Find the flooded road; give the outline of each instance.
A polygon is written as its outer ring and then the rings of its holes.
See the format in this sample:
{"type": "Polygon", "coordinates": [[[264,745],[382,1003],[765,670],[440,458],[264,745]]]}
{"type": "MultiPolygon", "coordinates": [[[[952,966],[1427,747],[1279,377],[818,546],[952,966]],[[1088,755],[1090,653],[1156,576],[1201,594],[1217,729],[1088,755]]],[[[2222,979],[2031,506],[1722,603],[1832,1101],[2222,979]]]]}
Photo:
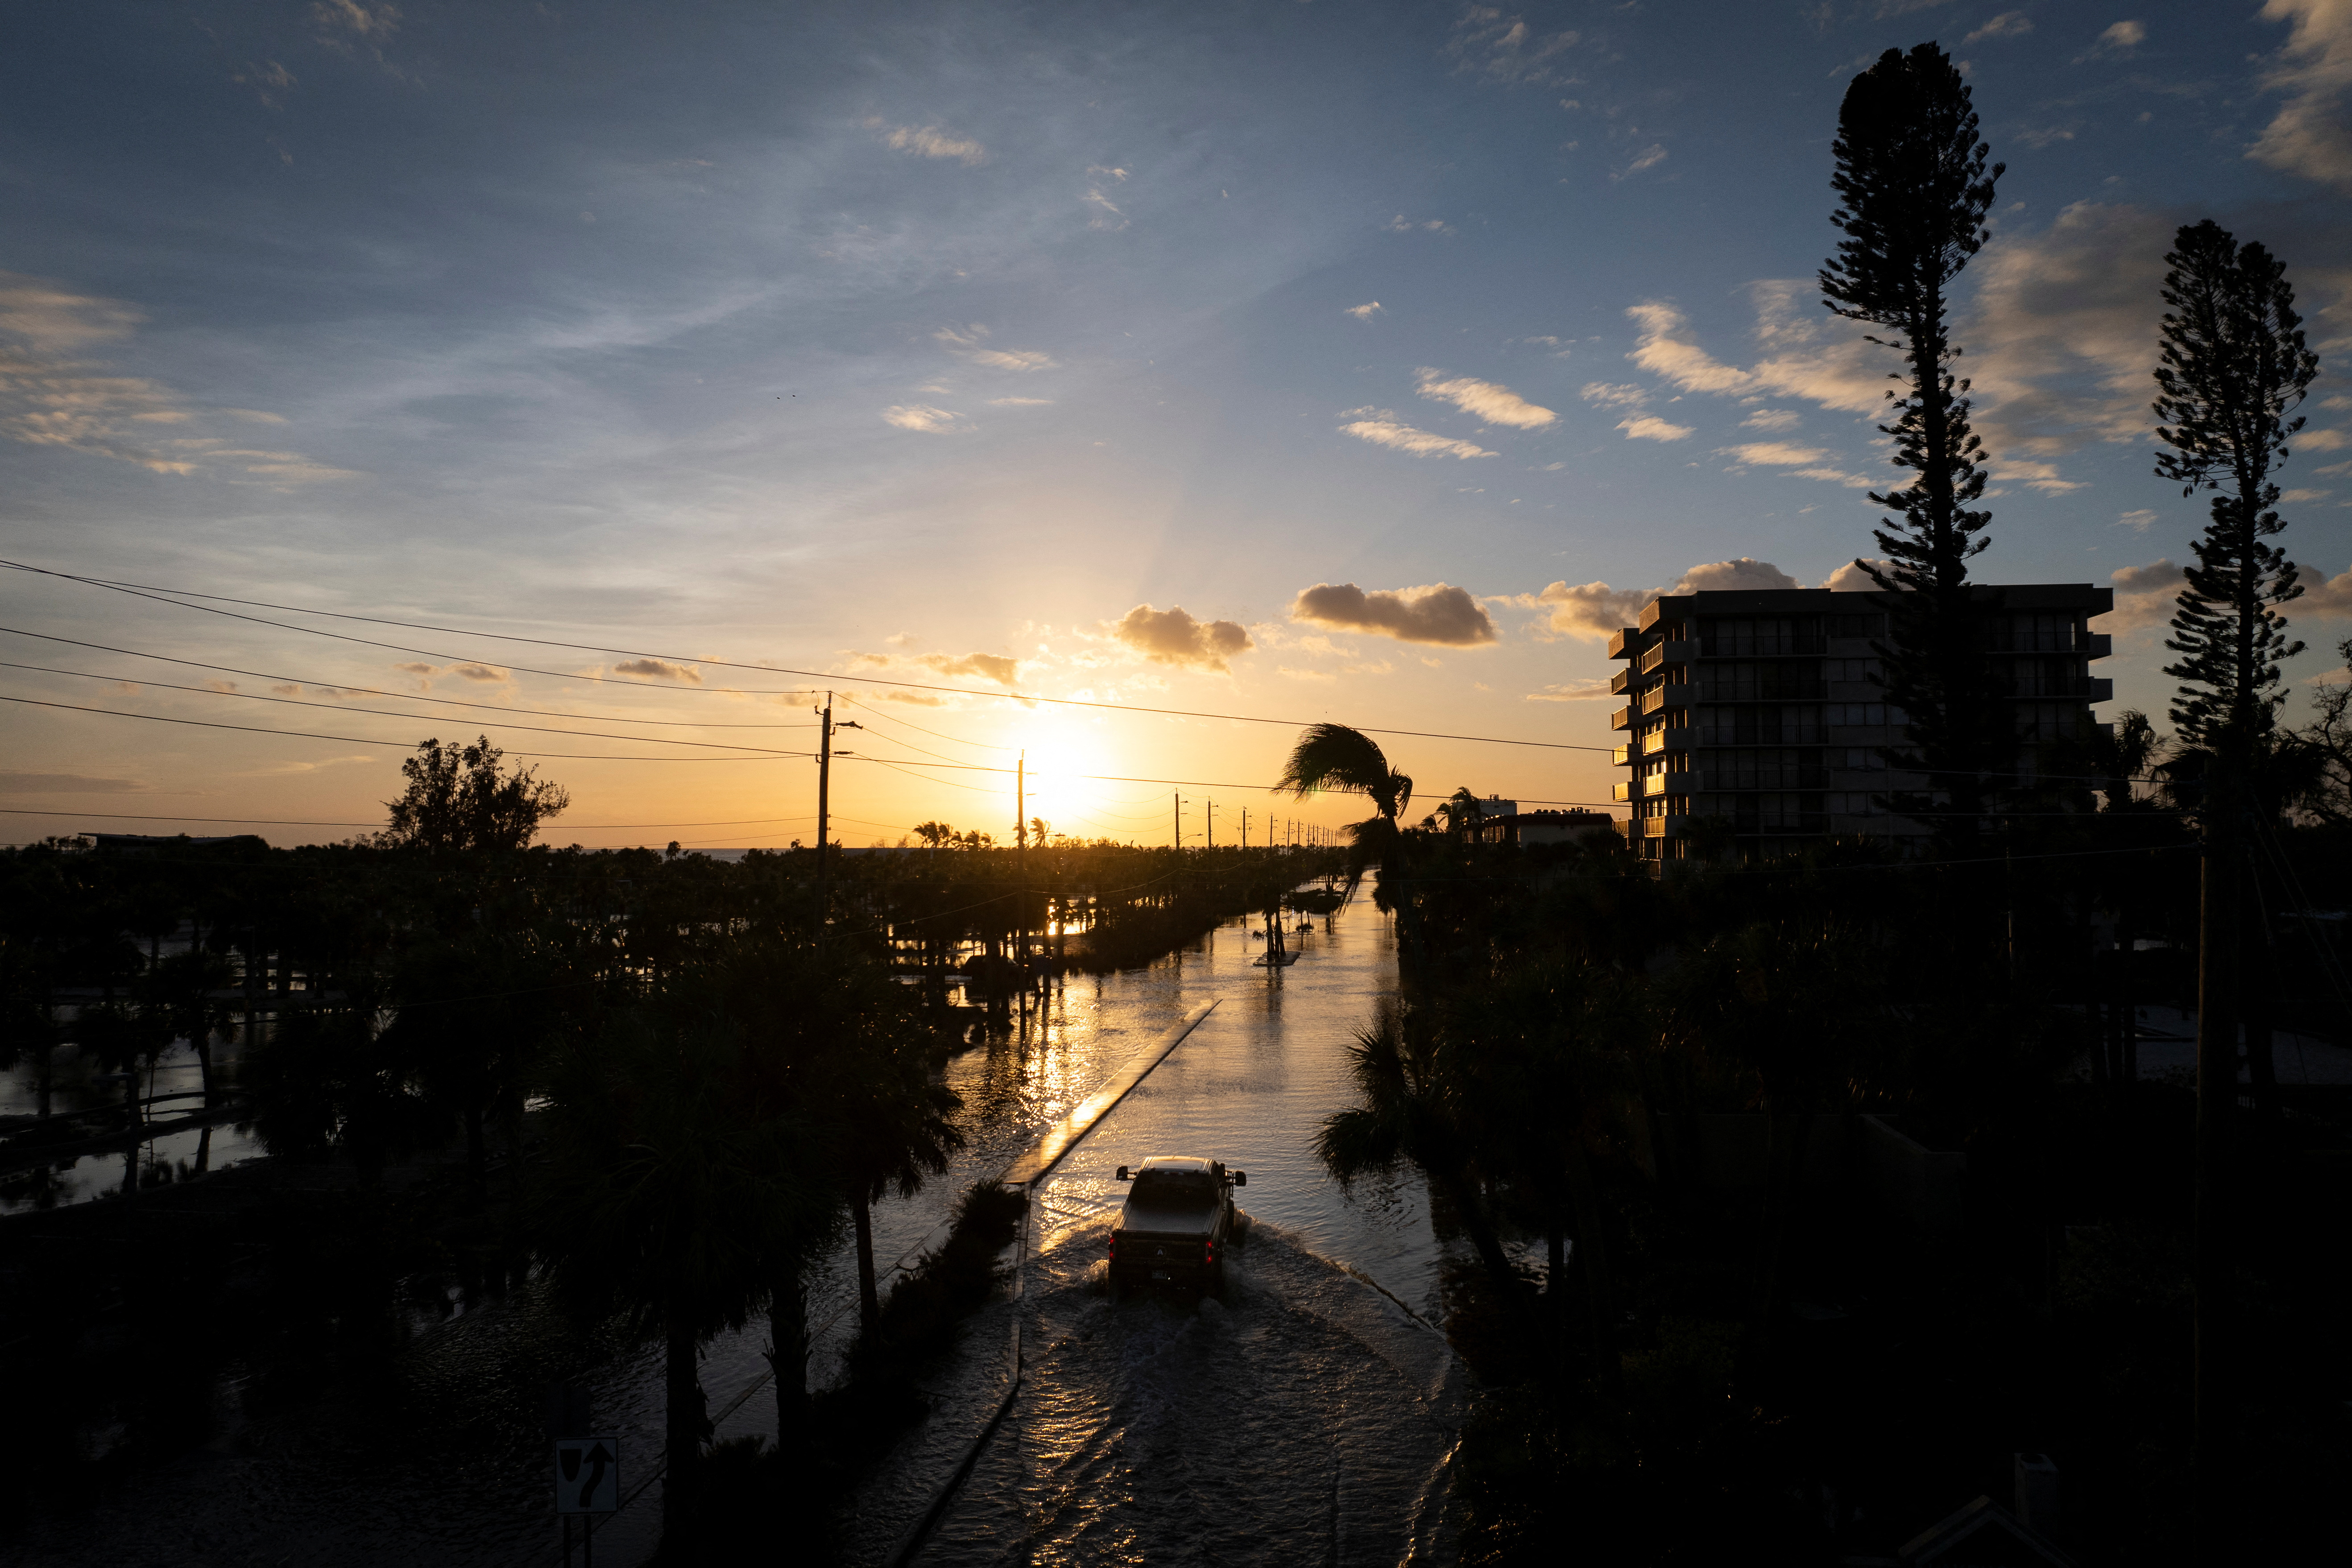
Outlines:
{"type": "MultiPolygon", "coordinates": [[[[1459,1373],[1437,1333],[1440,1252],[1418,1183],[1345,1194],[1320,1171],[1311,1142],[1323,1118],[1351,1100],[1346,1047],[1396,981],[1388,921],[1361,899],[1295,942],[1303,961],[1272,975],[1250,963],[1264,949],[1236,922],[1146,970],[1071,980],[1013,1037],[959,1055],[947,1068],[971,1141],[951,1172],[913,1200],[877,1206],[877,1256],[887,1262],[919,1250],[970,1182],[997,1177],[1029,1145],[1204,1001],[1219,1005],[1039,1185],[1019,1298],[994,1302],[972,1319],[961,1350],[926,1381],[938,1409],[843,1507],[849,1560],[881,1563],[929,1504],[1000,1398],[1012,1325],[1021,1324],[1027,1373],[1013,1408],[921,1552],[922,1563],[1396,1562],[1425,1556],[1445,1534],[1444,1500],[1459,1373]],[[1225,1302],[1104,1299],[1097,1266],[1120,1194],[1114,1167],[1161,1152],[1202,1153],[1249,1172],[1244,1205],[1256,1222],[1225,1302]]],[[[548,1378],[582,1375],[595,1386],[596,1426],[620,1436],[628,1504],[596,1531],[600,1564],[644,1563],[657,1543],[662,1398],[659,1352],[580,1343],[533,1289],[467,1300],[461,1314],[417,1339],[365,1411],[331,1403],[243,1411],[236,1379],[222,1389],[215,1439],[203,1450],[131,1481],[96,1513],[36,1533],[39,1560],[65,1563],[269,1562],[536,1564],[557,1560],[539,1394],[548,1378]]],[[[719,1438],[772,1435],[775,1406],[757,1322],[709,1343],[701,1373],[719,1438]]],[[[813,1287],[813,1383],[834,1383],[854,1321],[855,1269],[845,1243],[813,1287]]]]}
{"type": "Polygon", "coordinates": [[[1215,997],[1220,1005],[1038,1184],[1020,1298],[984,1313],[970,1333],[957,1398],[943,1402],[927,1440],[909,1444],[861,1496],[850,1560],[883,1562],[951,1468],[957,1445],[979,1430],[1003,1384],[993,1373],[1013,1321],[1020,1323],[1025,1363],[1022,1392],[917,1561],[942,1564],[1138,1562],[1391,1563],[1452,1555],[1444,1500],[1462,1373],[1437,1331],[1440,1254],[1418,1183],[1344,1194],[1315,1160],[1312,1140],[1325,1116],[1352,1101],[1347,1047],[1395,980],[1386,920],[1360,900],[1303,940],[1305,959],[1272,978],[1248,963],[1263,947],[1232,927],[1156,981],[1189,1002],[1215,997]],[[1105,1240],[1125,1191],[1115,1169],[1163,1153],[1202,1154],[1248,1173],[1243,1205],[1255,1221],[1223,1302],[1168,1294],[1109,1301],[1103,1288],[1105,1240]]]}

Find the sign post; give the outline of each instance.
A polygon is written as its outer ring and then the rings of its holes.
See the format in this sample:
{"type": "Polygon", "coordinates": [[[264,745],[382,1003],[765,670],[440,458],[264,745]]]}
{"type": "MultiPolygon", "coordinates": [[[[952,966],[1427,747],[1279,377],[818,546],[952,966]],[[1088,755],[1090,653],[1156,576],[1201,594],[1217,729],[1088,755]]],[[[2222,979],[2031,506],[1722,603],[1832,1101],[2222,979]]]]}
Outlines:
{"type": "MultiPolygon", "coordinates": [[[[618,1510],[620,1494],[620,1442],[614,1434],[558,1438],[554,1444],[556,1504],[568,1531],[571,1514],[609,1514],[618,1510]]],[[[585,1568],[593,1568],[593,1516],[585,1533],[585,1568]]]]}

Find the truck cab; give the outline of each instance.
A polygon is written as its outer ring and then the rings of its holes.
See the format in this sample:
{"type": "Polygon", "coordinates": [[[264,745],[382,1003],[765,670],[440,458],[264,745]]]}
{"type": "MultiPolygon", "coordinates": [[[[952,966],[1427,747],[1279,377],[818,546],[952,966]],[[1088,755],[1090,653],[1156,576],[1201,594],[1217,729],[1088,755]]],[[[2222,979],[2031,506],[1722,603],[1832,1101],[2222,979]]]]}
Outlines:
{"type": "Polygon", "coordinates": [[[1223,1163],[1198,1157],[1160,1155],[1150,1158],[1138,1167],[1118,1166],[1118,1178],[1131,1184],[1109,1238],[1109,1284],[1113,1294],[1155,1283],[1190,1285],[1215,1294],[1223,1290],[1227,1254],[1245,1228],[1246,1218],[1234,1204],[1234,1190],[1247,1184],[1245,1172],[1230,1171],[1223,1163]]]}

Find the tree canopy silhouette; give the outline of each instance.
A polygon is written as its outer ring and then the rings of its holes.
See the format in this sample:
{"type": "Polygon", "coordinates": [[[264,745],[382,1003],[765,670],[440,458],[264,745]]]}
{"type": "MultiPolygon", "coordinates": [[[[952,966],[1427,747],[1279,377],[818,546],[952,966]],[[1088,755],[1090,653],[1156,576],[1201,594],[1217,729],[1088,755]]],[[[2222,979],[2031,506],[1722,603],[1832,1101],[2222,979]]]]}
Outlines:
{"type": "Polygon", "coordinates": [[[2301,595],[2297,569],[2283,548],[2264,542],[2284,530],[2271,469],[2305,420],[2293,412],[2318,371],[2318,355],[2307,348],[2284,264],[2255,241],[2238,247],[2231,235],[2209,219],[2179,229],[2167,260],[2157,413],[2159,438],[2169,449],[2157,454],[2156,472],[2182,484],[2184,497],[2201,488],[2216,491],[2165,646],[2183,657],[2164,671],[2183,681],[2169,714],[2187,743],[2215,748],[2229,763],[2242,763],[2268,739],[2284,696],[2278,665],[2305,647],[2289,639],[2278,607],[2301,595]]]}
{"type": "Polygon", "coordinates": [[[1831,221],[1845,237],[1818,275],[1828,309],[1885,332],[1869,339],[1904,355],[1891,423],[1879,428],[1895,439],[1894,465],[1913,473],[1909,483],[1869,498],[1897,514],[1873,531],[1885,563],[1857,563],[1888,598],[1889,637],[1878,651],[1887,698],[1906,714],[1908,750],[1888,753],[1894,765],[1928,772],[1933,788],[1950,792],[1953,826],[1969,835],[1985,779],[2008,742],[2006,711],[1992,686],[1979,622],[1987,608],[1969,593],[1967,562],[1987,547],[1990,512],[1971,508],[1984,491],[1983,448],[1969,426],[1969,382],[1954,374],[1960,350],[1949,340],[1948,288],[1990,235],[1984,225],[2004,164],[1989,165],[1969,89],[1948,58],[1931,41],[1905,53],[1892,48],[1853,80],[1841,106],[1832,185],[1843,204],[1831,221]]]}
{"type": "Polygon", "coordinates": [[[401,765],[408,785],[400,798],[386,804],[392,816],[383,837],[388,844],[412,846],[434,852],[518,849],[528,846],[542,824],[569,807],[569,793],[554,782],[539,779],[535,768],[499,769],[504,752],[482,736],[474,743],[462,745],[428,739],[401,765]]]}

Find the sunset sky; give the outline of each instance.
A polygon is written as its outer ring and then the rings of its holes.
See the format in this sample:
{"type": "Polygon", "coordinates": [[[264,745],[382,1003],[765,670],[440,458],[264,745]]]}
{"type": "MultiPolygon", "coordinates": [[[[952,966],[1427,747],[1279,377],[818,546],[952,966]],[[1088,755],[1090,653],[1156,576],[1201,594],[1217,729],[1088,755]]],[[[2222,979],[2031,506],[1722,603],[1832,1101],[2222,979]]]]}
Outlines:
{"type": "MultiPolygon", "coordinates": [[[[1811,279],[1832,243],[1830,142],[1845,83],[1883,49],[1937,38],[1965,66],[2001,179],[1995,237],[1963,278],[1958,329],[1995,476],[1987,581],[2116,584],[2118,700],[2162,712],[2161,624],[2205,506],[2152,476],[2148,406],[2163,253],[2177,225],[2210,216],[2287,259],[2325,368],[2286,471],[2288,547],[2307,573],[2292,680],[2326,676],[2352,618],[2352,0],[2112,6],[1983,4],[1083,5],[144,4],[22,8],[0,64],[0,555],[61,573],[457,629],[425,631],[219,604],[300,631],[21,572],[0,573],[0,695],[329,738],[314,740],[0,704],[0,842],[89,827],[174,832],[170,817],[316,821],[257,829],[290,844],[378,826],[415,741],[491,734],[572,790],[553,842],[774,845],[814,836],[814,767],[724,749],[813,750],[808,689],[859,693],[833,794],[844,842],[891,841],[929,817],[1011,835],[1010,765],[1026,751],[1034,811],[1062,833],[1166,842],[1171,789],[1216,804],[1220,843],[1260,824],[1292,723],[1318,720],[1597,748],[1587,752],[1384,737],[1426,807],[1458,784],[1534,802],[1607,799],[1606,632],[1665,585],[1819,584],[1871,545],[1866,488],[1894,476],[1873,421],[1893,357],[1826,315],[1811,279]],[[1180,718],[867,684],[875,679],[1284,721],[1180,718]]],[[[1273,810],[1334,825],[1363,813],[1329,800],[1273,810]]]]}

